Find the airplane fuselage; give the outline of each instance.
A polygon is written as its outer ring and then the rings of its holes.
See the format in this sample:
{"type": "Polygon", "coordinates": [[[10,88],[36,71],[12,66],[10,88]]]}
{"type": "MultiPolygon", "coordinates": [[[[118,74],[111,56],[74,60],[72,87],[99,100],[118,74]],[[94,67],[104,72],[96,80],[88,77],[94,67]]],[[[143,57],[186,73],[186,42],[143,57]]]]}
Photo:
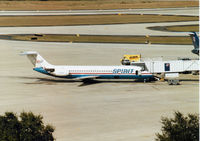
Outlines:
{"type": "Polygon", "coordinates": [[[35,67],[34,70],[36,71],[44,74],[53,76],[58,77],[71,79],[82,78],[88,78],[107,79],[140,79],[153,78],[153,75],[150,73],[146,71],[141,71],[141,69],[140,67],[130,66],[52,66],[51,68],[35,67]]]}

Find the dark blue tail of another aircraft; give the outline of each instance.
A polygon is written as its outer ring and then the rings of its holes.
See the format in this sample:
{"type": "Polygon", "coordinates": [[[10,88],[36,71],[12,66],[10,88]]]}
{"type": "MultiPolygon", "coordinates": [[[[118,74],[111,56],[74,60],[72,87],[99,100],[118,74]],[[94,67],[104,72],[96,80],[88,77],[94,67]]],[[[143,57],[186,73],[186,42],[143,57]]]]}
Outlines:
{"type": "Polygon", "coordinates": [[[194,50],[193,48],[192,53],[199,55],[199,38],[195,32],[191,32],[193,33],[189,34],[192,40],[194,46],[194,50]]]}

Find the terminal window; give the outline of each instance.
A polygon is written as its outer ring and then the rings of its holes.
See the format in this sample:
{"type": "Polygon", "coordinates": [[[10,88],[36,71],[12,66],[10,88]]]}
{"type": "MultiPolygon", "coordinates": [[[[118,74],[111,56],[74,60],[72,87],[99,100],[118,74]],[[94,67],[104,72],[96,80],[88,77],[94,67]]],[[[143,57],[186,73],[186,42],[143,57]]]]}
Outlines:
{"type": "Polygon", "coordinates": [[[170,63],[166,63],[164,64],[165,66],[165,71],[170,71],[170,63]]]}

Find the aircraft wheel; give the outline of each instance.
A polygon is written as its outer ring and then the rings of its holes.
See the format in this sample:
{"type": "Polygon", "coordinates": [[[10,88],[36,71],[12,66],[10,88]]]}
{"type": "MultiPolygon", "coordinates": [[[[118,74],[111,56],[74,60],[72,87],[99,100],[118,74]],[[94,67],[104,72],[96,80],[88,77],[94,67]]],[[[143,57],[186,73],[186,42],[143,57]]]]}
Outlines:
{"type": "Polygon", "coordinates": [[[168,82],[169,85],[179,85],[180,84],[178,79],[169,79],[168,82]]]}

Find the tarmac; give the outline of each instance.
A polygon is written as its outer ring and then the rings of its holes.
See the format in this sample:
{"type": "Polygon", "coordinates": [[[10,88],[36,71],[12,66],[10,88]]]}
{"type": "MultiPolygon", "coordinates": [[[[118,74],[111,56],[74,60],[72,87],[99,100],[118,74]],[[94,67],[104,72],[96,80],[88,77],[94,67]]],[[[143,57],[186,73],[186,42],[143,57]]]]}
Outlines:
{"type": "MultiPolygon", "coordinates": [[[[37,73],[32,70],[32,65],[26,57],[18,55],[22,51],[34,50],[38,52],[49,62],[56,65],[120,65],[120,60],[124,54],[136,54],[140,53],[145,57],[149,58],[162,56],[167,58],[182,57],[198,57],[190,52],[194,46],[190,45],[181,46],[179,45],[168,45],[114,44],[73,43],[55,43],[33,42],[4,40],[0,40],[0,97],[0,115],[7,111],[11,111],[19,113],[23,111],[31,111],[37,114],[43,115],[45,123],[49,123],[56,127],[54,135],[58,141],[113,141],[119,141],[123,140],[130,141],[134,140],[143,141],[155,140],[155,133],[160,132],[161,126],[160,120],[162,116],[172,117],[174,111],[179,111],[185,113],[198,113],[199,95],[199,85],[198,76],[189,75],[184,75],[184,81],[181,81],[181,85],[173,86],[168,85],[167,82],[158,82],[148,83],[128,81],[102,80],[90,85],[85,85],[81,82],[54,78],[37,73]]],[[[52,31],[49,27],[29,27],[24,28],[12,27],[8,32],[18,33],[19,30],[24,33],[38,31],[40,28],[42,32],[56,32],[56,27],[52,27],[52,31]]],[[[135,34],[139,32],[137,28],[132,25],[131,28],[126,25],[117,25],[133,31],[137,31],[135,34]]],[[[9,27],[0,28],[1,34],[5,33],[9,27]]],[[[101,31],[97,28],[91,28],[91,33],[101,31]]],[[[122,32],[122,28],[117,29],[112,32],[117,33],[122,32]]],[[[65,27],[69,30],[63,30],[67,35],[70,31],[70,27],[65,27]]],[[[147,34],[141,30],[141,34],[147,34]]],[[[84,33],[84,29],[85,25],[82,29],[84,33]]]]}
{"type": "Polygon", "coordinates": [[[186,7],[182,8],[165,8],[147,9],[123,9],[105,10],[58,10],[52,11],[54,10],[48,11],[38,11],[40,10],[34,11],[0,11],[0,16],[17,16],[22,15],[20,16],[31,15],[69,15],[85,15],[104,14],[142,14],[165,14],[167,13],[169,15],[179,15],[198,16],[199,14],[199,8],[197,7],[186,7]]]}
{"type": "Polygon", "coordinates": [[[147,29],[147,27],[160,26],[164,26],[177,25],[175,26],[181,25],[185,25],[198,24],[198,21],[193,21],[189,22],[181,22],[161,23],[153,23],[133,24],[125,24],[105,25],[94,25],[74,26],[58,26],[30,27],[0,27],[0,34],[80,34],[99,35],[147,35],[152,36],[150,35],[165,36],[189,36],[189,32],[173,32],[161,31],[151,30],[147,29]]]}

